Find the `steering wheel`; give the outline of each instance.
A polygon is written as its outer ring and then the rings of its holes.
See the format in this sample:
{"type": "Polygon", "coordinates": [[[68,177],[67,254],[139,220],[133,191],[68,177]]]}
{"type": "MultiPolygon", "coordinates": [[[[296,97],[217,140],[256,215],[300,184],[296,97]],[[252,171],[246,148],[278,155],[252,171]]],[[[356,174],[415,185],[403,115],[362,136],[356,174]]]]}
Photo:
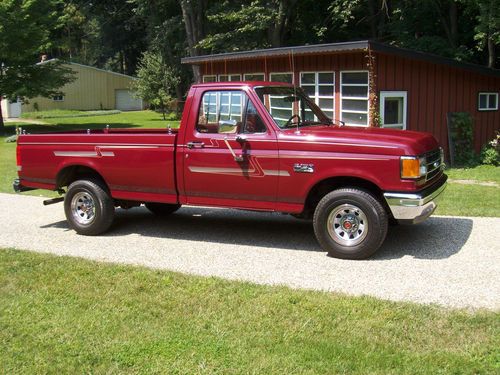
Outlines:
{"type": "Polygon", "coordinates": [[[285,124],[284,128],[285,127],[290,127],[291,123],[292,125],[292,121],[295,117],[296,118],[298,119],[298,123],[302,122],[301,121],[301,119],[299,115],[297,114],[293,114],[288,120],[285,124]]]}

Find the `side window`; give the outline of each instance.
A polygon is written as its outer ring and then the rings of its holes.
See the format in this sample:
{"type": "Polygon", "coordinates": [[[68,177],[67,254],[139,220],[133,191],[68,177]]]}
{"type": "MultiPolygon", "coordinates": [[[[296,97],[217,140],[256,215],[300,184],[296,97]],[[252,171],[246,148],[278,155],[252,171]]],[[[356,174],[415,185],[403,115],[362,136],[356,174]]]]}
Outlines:
{"type": "Polygon", "coordinates": [[[200,105],[196,130],[201,133],[235,133],[240,131],[243,119],[243,113],[248,99],[245,93],[238,91],[206,91],[203,95],[200,105]]]}
{"type": "Polygon", "coordinates": [[[246,113],[244,126],[243,133],[264,133],[267,129],[263,121],[257,111],[254,105],[251,101],[248,101],[247,109],[246,113]]]}

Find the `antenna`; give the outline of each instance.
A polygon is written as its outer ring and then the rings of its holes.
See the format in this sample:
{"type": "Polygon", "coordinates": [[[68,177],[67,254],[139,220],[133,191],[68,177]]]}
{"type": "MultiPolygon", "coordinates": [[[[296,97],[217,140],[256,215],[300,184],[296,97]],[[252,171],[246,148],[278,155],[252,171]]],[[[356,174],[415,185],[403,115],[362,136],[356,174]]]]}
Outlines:
{"type": "MultiPolygon", "coordinates": [[[[295,78],[294,58],[294,50],[292,49],[290,53],[291,58],[292,78],[294,93],[294,98],[298,99],[297,98],[297,92],[295,78]]],[[[297,116],[296,129],[296,133],[300,133],[299,132],[300,115],[297,116]]],[[[300,103],[294,102],[292,109],[292,112],[296,111],[295,110],[295,105],[300,105],[300,103]]],[[[299,113],[300,112],[300,108],[298,108],[299,113]]]]}

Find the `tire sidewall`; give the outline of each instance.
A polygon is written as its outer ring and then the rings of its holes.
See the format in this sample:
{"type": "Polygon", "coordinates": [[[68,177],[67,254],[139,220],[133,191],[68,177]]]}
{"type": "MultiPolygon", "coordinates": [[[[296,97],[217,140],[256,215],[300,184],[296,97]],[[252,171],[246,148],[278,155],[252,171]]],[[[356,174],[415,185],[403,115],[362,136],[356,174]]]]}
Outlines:
{"type": "Polygon", "coordinates": [[[78,180],[70,185],[66,194],[64,204],[65,214],[70,227],[75,230],[78,234],[89,235],[95,235],[103,232],[108,229],[111,224],[114,214],[114,206],[110,205],[110,197],[106,190],[105,190],[94,181],[86,180],[78,180]],[[90,195],[94,202],[95,218],[91,223],[85,224],[80,223],[74,219],[71,206],[71,202],[74,196],[80,192],[84,192],[90,195]]]}
{"type": "Polygon", "coordinates": [[[320,202],[314,216],[314,228],[317,239],[330,256],[345,259],[363,259],[373,254],[380,246],[385,238],[387,230],[387,219],[384,215],[383,208],[375,198],[368,193],[362,190],[352,189],[341,189],[326,195],[320,202]],[[362,210],[366,216],[368,223],[367,233],[365,238],[358,244],[353,246],[345,246],[335,242],[327,230],[328,218],[331,212],[343,204],[350,204],[356,206],[362,210]]]}

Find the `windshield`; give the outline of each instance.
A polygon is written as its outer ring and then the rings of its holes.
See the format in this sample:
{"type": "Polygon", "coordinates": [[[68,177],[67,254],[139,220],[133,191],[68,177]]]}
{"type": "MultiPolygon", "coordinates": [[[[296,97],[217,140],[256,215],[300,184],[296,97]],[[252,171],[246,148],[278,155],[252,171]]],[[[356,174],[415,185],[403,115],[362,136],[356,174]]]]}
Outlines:
{"type": "Polygon", "coordinates": [[[271,115],[278,127],[282,129],[293,127],[298,127],[325,124],[332,124],[332,120],[326,116],[316,104],[299,88],[277,86],[273,87],[266,86],[264,87],[257,87],[255,90],[258,96],[271,115]]]}

